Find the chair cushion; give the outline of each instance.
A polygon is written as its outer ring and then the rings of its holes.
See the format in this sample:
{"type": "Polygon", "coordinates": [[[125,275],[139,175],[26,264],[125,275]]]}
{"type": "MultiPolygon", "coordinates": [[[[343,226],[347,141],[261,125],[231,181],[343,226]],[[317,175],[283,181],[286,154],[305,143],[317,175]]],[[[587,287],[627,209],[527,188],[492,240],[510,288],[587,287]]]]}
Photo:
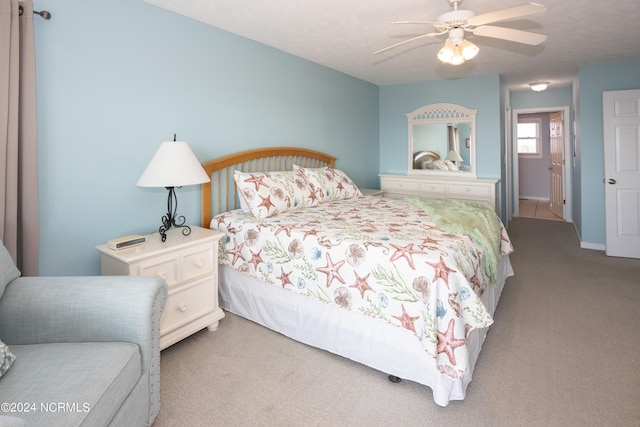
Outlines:
{"type": "Polygon", "coordinates": [[[93,425],[108,425],[142,375],[139,347],[131,343],[88,342],[90,343],[66,343],[19,345],[12,345],[11,350],[17,356],[13,366],[0,380],[0,402],[32,405],[28,411],[23,410],[18,413],[4,413],[3,415],[21,417],[30,425],[62,426],[93,425]]]}
{"type": "Polygon", "coordinates": [[[0,298],[1,298],[7,285],[21,274],[14,262],[8,251],[0,239],[0,298]]]}

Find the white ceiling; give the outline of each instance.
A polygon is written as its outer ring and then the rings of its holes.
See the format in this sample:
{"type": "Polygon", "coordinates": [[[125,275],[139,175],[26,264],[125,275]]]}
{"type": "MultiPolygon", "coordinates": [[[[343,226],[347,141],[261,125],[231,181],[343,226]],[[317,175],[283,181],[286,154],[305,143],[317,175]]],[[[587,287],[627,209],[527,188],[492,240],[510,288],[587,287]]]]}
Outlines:
{"type": "MultiPolygon", "coordinates": [[[[531,46],[467,34],[467,38],[480,48],[479,56],[459,66],[441,64],[435,56],[447,37],[427,38],[378,55],[372,53],[408,38],[433,31],[432,25],[398,25],[391,22],[403,20],[435,21],[438,16],[451,10],[448,0],[144,0],[150,3],[328,67],[381,86],[385,85],[462,77],[485,74],[501,74],[511,90],[525,90],[532,81],[551,81],[551,88],[570,85],[580,66],[611,62],[640,59],[640,0],[537,0],[547,8],[546,13],[491,24],[547,34],[549,39],[541,46],[531,46]]],[[[464,0],[459,8],[471,10],[478,14],[522,4],[524,0],[464,0]]]]}

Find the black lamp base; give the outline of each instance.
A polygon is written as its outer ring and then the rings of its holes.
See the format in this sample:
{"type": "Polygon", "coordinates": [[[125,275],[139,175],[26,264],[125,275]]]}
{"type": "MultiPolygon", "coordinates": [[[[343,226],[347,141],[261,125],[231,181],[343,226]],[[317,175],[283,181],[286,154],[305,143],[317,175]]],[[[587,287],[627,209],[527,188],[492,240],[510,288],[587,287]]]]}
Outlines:
{"type": "Polygon", "coordinates": [[[185,225],[186,219],[184,216],[177,216],[177,197],[175,191],[175,187],[165,187],[169,191],[168,196],[167,207],[168,211],[167,214],[162,217],[162,224],[159,229],[162,243],[166,241],[166,233],[171,227],[178,228],[182,228],[182,234],[187,237],[191,232],[190,226],[185,225]]]}

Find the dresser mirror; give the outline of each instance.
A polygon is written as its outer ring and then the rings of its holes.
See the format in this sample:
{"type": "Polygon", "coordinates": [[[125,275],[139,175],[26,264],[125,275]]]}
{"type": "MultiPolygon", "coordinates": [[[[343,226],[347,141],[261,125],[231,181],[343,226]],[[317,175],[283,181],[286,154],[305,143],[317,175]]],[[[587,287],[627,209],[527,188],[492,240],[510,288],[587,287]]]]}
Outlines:
{"type": "Polygon", "coordinates": [[[476,177],[475,124],[476,111],[456,104],[430,104],[417,109],[407,114],[408,122],[408,171],[415,174],[460,175],[467,177],[476,177]]]}

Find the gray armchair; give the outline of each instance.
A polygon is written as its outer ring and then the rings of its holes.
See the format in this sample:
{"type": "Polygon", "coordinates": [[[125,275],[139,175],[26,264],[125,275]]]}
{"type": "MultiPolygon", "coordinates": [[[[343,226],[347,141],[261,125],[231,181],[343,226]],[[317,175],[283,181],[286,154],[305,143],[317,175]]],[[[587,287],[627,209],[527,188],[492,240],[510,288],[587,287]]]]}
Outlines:
{"type": "Polygon", "coordinates": [[[97,426],[110,425],[143,426],[152,424],[160,409],[160,371],[159,324],[167,296],[167,286],[163,279],[147,277],[15,277],[14,264],[8,265],[6,249],[0,243],[0,339],[16,358],[0,379],[0,404],[0,425],[24,422],[31,426],[97,426]]]}

